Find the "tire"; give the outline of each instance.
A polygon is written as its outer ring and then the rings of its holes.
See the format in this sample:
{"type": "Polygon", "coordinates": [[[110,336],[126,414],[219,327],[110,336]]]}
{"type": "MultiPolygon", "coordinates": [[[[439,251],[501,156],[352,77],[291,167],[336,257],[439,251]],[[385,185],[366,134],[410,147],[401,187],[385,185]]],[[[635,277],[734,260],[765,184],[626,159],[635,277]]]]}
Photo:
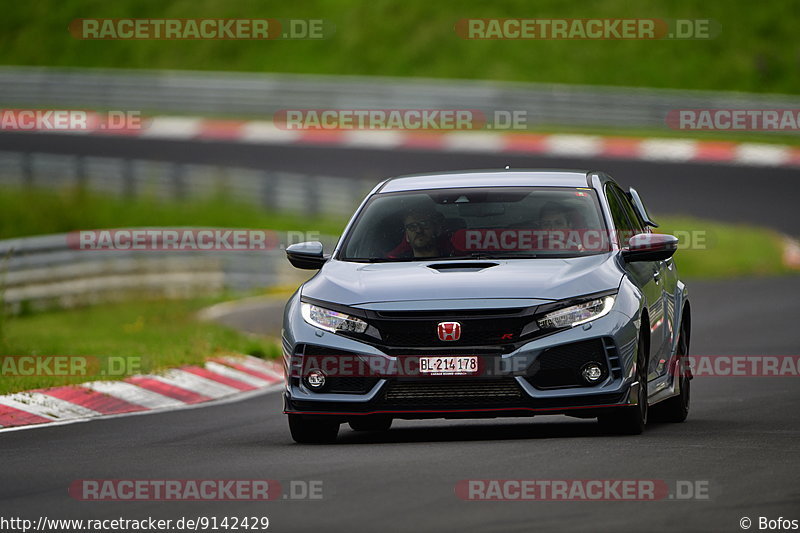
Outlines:
{"type": "Polygon", "coordinates": [[[637,405],[633,406],[618,408],[615,412],[599,416],[598,423],[603,431],[612,434],[637,435],[643,432],[647,423],[648,413],[647,384],[647,363],[646,344],[643,334],[640,333],[637,355],[637,379],[639,383],[637,405]]]}
{"type": "Polygon", "coordinates": [[[304,418],[300,415],[292,414],[288,414],[290,432],[292,437],[295,442],[303,444],[318,444],[331,443],[335,442],[339,428],[338,422],[321,419],[312,419],[304,418]]]}
{"type": "Polygon", "coordinates": [[[392,424],[392,418],[384,417],[373,417],[368,415],[353,419],[349,423],[350,427],[355,431],[376,431],[376,432],[389,430],[392,424]]]}
{"type": "Polygon", "coordinates": [[[689,336],[686,331],[685,324],[682,322],[680,327],[676,357],[676,369],[678,373],[677,379],[679,380],[679,394],[660,403],[653,407],[653,419],[658,422],[679,423],[684,422],[688,416],[690,404],[690,393],[691,373],[685,362],[688,355],[689,347],[689,336]]]}

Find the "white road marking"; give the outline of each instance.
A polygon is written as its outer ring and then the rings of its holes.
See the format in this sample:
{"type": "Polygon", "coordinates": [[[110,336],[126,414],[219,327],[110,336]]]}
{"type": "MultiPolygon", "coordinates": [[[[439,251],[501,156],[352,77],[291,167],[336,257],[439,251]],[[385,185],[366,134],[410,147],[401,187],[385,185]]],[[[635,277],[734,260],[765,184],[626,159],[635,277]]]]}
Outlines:
{"type": "Polygon", "coordinates": [[[558,155],[590,157],[598,155],[601,151],[602,147],[602,141],[601,137],[581,135],[550,135],[544,140],[549,153],[558,155]]]}
{"type": "Polygon", "coordinates": [[[236,380],[253,386],[262,387],[272,384],[272,382],[261,379],[257,377],[216,362],[210,361],[205,364],[205,368],[212,372],[228,378],[236,380]]]}
{"type": "Polygon", "coordinates": [[[646,139],[640,143],[640,158],[648,160],[679,161],[687,161],[692,159],[697,152],[697,142],[690,140],[650,139],[646,139]]]}
{"type": "Polygon", "coordinates": [[[448,133],[444,135],[444,145],[445,149],[455,151],[482,152],[488,152],[492,153],[501,151],[506,144],[506,140],[504,136],[499,134],[479,132],[473,133],[460,132],[456,133],[448,133]]]}
{"type": "Polygon", "coordinates": [[[741,143],[736,148],[736,155],[735,160],[740,163],[751,165],[760,165],[775,166],[782,165],[788,162],[790,158],[790,152],[789,147],[774,145],[751,143],[741,143]]]}
{"type": "Polygon", "coordinates": [[[119,381],[95,381],[82,384],[82,386],[127,402],[143,406],[149,409],[155,409],[186,405],[185,403],[179,400],[159,394],[127,382],[119,381]]]}
{"type": "Polygon", "coordinates": [[[185,389],[198,394],[212,398],[218,398],[241,392],[240,390],[221,383],[198,376],[194,374],[177,369],[171,369],[160,375],[146,376],[160,381],[169,385],[185,389]]]}
{"type": "Polygon", "coordinates": [[[21,392],[3,396],[0,396],[0,404],[5,405],[43,417],[53,420],[58,420],[99,416],[101,413],[70,402],[53,397],[37,392],[21,392]]]}
{"type": "Polygon", "coordinates": [[[195,137],[201,130],[202,119],[198,118],[161,116],[152,118],[146,125],[141,134],[142,137],[159,138],[176,138],[187,139],[195,137]]]}
{"type": "Polygon", "coordinates": [[[241,130],[240,140],[253,143],[280,144],[286,144],[294,142],[301,137],[301,132],[294,130],[287,130],[276,127],[272,122],[264,121],[248,121],[241,130]]]}

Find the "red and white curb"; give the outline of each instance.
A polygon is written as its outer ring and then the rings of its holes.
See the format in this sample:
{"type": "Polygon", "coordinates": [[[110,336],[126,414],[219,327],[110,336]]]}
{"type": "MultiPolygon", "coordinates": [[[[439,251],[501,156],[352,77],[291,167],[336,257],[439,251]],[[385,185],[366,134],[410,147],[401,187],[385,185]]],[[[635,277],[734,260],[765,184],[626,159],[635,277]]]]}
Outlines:
{"type": "Polygon", "coordinates": [[[94,381],[76,385],[34,390],[0,396],[0,430],[25,426],[61,423],[159,410],[178,409],[215,400],[228,399],[237,399],[246,393],[260,392],[283,383],[283,370],[280,364],[250,356],[227,356],[211,359],[202,366],[188,366],[168,370],[160,374],[131,376],[120,381],[94,381]]]}
{"type": "Polygon", "coordinates": [[[570,157],[631,159],[666,162],[713,162],[739,165],[800,167],[800,147],[772,144],[661,138],[639,138],[562,134],[542,134],[518,132],[429,132],[401,130],[294,130],[282,129],[267,121],[220,120],[195,117],[158,116],[144,119],[142,128],[122,130],[99,129],[61,132],[87,134],[124,135],[143,138],[178,140],[209,140],[264,144],[309,145],[346,148],[411,149],[458,152],[523,154],[570,157]]]}

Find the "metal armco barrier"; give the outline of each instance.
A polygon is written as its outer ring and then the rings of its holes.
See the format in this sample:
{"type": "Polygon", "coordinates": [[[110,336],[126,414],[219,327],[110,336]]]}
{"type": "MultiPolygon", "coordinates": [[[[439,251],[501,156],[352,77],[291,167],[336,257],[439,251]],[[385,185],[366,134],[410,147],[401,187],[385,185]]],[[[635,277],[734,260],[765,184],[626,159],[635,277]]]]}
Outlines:
{"type": "Polygon", "coordinates": [[[169,113],[250,118],[271,118],[275,112],[287,109],[388,109],[419,108],[480,110],[490,117],[497,111],[522,111],[526,113],[528,127],[547,126],[574,126],[666,128],[665,117],[670,110],[718,108],[729,109],[800,108],[800,98],[790,95],[764,95],[745,93],[555,84],[344,76],[178,71],[144,71],[103,69],[75,69],[40,67],[0,67],[0,105],[7,107],[41,107],[138,110],[147,113],[169,113]]]}
{"type": "MultiPolygon", "coordinates": [[[[277,231],[278,248],[261,251],[219,251],[83,250],[70,247],[66,234],[61,234],[14,239],[0,240],[0,298],[7,312],[13,313],[57,307],[68,307],[143,295],[173,297],[186,297],[201,294],[211,294],[226,290],[244,290],[263,287],[297,285],[309,277],[310,272],[295,269],[286,261],[284,249],[297,236],[277,231]]],[[[333,250],[337,238],[324,236],[321,239],[327,250],[333,250]]]]}

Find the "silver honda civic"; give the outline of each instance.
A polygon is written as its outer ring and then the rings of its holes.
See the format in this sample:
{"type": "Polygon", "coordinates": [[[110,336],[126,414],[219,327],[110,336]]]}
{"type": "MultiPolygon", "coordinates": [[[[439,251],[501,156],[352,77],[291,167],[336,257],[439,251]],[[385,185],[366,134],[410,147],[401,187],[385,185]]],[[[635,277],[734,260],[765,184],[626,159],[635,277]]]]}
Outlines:
{"type": "Polygon", "coordinates": [[[302,443],[334,442],[343,422],[356,431],[388,431],[394,419],[518,417],[555,414],[597,419],[604,430],[619,434],[641,434],[650,418],[681,423],[688,416],[691,373],[686,362],[692,325],[687,287],[680,281],[672,257],[678,247],[676,237],[651,231],[656,226],[635,189],[624,190],[605,172],[566,170],[502,170],[443,173],[396,177],[379,183],[362,202],[333,250],[328,253],[318,241],[288,246],[287,257],[294,267],[319,271],[293,294],[285,308],[282,342],[286,376],[284,407],[293,440],[302,443]]]}

